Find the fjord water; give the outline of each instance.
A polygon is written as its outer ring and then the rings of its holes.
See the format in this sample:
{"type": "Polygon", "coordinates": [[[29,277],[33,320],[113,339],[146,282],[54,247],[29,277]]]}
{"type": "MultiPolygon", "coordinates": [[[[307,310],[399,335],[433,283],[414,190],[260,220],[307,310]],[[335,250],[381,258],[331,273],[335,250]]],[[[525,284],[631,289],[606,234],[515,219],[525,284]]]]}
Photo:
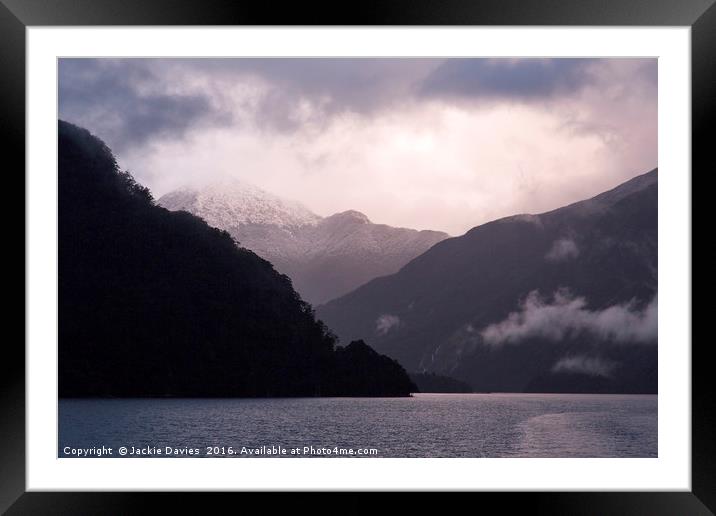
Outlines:
{"type": "Polygon", "coordinates": [[[417,394],[409,398],[204,399],[60,399],[59,404],[59,457],[68,457],[62,452],[65,447],[79,448],[112,447],[114,457],[119,447],[198,448],[204,457],[206,446],[259,448],[263,446],[334,448],[376,448],[378,457],[657,457],[657,395],[519,394],[496,394],[417,394]]]}

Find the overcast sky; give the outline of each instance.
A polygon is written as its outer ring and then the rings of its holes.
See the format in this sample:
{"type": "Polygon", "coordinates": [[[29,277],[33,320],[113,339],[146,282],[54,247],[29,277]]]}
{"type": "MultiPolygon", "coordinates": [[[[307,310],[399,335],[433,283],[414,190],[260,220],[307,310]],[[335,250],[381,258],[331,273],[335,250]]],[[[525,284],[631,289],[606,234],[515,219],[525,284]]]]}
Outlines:
{"type": "Polygon", "coordinates": [[[156,198],[177,187],[233,176],[285,197],[298,200],[321,216],[355,208],[375,222],[420,229],[438,229],[457,235],[477,225],[503,216],[549,210],[596,194],[657,166],[657,60],[651,59],[61,59],[59,69],[59,117],[85,127],[105,141],[114,151],[121,166],[150,188],[156,198]]]}

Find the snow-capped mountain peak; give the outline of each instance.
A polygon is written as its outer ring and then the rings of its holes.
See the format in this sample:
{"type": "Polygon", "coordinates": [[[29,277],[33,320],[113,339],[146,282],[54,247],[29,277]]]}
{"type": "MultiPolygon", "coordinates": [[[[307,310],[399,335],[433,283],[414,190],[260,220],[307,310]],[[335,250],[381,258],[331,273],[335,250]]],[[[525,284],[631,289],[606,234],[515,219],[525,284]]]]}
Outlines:
{"type": "Polygon", "coordinates": [[[320,221],[321,217],[313,213],[299,202],[282,198],[251,184],[235,179],[230,179],[200,187],[184,187],[168,193],[158,199],[158,204],[170,210],[184,210],[199,216],[212,226],[226,230],[247,225],[269,225],[289,229],[315,225],[320,221]]]}
{"type": "Polygon", "coordinates": [[[348,210],[343,212],[337,213],[330,216],[325,219],[327,221],[332,221],[345,223],[362,224],[371,224],[370,219],[364,214],[358,211],[354,210],[348,210]]]}

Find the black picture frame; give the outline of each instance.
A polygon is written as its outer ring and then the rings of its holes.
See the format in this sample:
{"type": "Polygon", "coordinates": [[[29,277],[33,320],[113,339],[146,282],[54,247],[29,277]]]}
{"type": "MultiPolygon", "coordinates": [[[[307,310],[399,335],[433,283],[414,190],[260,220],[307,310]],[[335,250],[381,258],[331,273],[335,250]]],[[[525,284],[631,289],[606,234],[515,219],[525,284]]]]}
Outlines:
{"type": "MultiPolygon", "coordinates": [[[[376,0],[350,4],[288,3],[279,7],[270,3],[221,0],[0,0],[0,120],[7,176],[24,177],[25,163],[25,29],[30,26],[139,25],[516,25],[691,26],[692,55],[692,169],[705,169],[711,144],[708,135],[716,102],[716,0],[609,0],[376,0]]],[[[478,493],[469,504],[499,503],[502,510],[520,509],[555,514],[613,514],[686,515],[713,514],[716,509],[716,458],[714,382],[707,354],[711,343],[698,341],[692,344],[692,492],[478,493]]],[[[1,362],[0,427],[0,510],[12,514],[128,514],[148,512],[148,504],[160,504],[164,512],[174,505],[180,513],[208,507],[207,493],[51,493],[25,492],[25,358],[24,339],[6,338],[1,362]]],[[[341,511],[364,512],[374,505],[372,495],[358,497],[352,492],[352,502],[320,503],[327,509],[341,507],[341,511]]],[[[256,494],[214,494],[223,500],[237,495],[251,500],[256,494]]],[[[411,497],[425,508],[422,494],[411,497]]],[[[7,218],[17,225],[17,215],[7,218]]],[[[280,503],[286,498],[282,495],[273,500],[280,503]]],[[[24,193],[24,179],[18,187],[24,193]]],[[[309,509],[322,510],[312,504],[309,509]]],[[[295,495],[304,500],[305,494],[295,495]]]]}

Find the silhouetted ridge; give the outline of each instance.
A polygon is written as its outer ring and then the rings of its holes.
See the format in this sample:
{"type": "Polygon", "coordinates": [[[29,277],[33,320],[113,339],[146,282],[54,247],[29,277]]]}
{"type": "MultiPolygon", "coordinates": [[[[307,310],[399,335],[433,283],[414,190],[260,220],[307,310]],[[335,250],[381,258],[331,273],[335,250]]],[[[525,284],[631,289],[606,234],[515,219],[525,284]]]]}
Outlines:
{"type": "Polygon", "coordinates": [[[271,264],[245,249],[239,248],[228,233],[208,226],[204,221],[185,212],[171,212],[155,205],[149,191],[120,169],[108,147],[84,129],[59,121],[59,396],[295,396],[336,395],[367,396],[405,396],[416,389],[401,366],[364,345],[336,348],[334,336],[314,317],[312,308],[297,295],[287,277],[276,272],[271,264]]]}

